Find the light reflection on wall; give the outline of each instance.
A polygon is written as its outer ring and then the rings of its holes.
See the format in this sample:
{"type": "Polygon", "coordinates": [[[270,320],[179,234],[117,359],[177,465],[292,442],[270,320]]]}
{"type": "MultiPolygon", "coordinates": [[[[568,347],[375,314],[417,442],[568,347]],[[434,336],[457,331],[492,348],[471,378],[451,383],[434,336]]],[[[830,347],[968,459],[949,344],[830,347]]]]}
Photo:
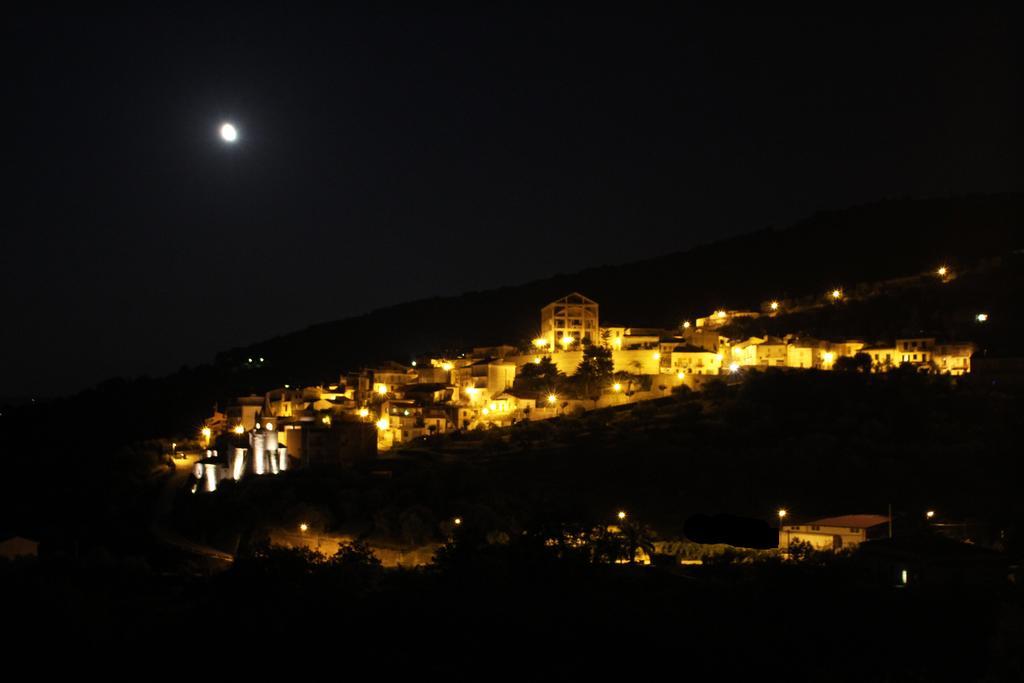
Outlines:
{"type": "Polygon", "coordinates": [[[214,463],[207,463],[203,466],[205,470],[205,490],[212,493],[212,492],[216,491],[217,485],[217,465],[214,463]]]}
{"type": "Polygon", "coordinates": [[[236,481],[240,480],[244,471],[245,457],[247,449],[240,447],[234,449],[234,459],[232,465],[232,478],[236,481]]]}
{"type": "Polygon", "coordinates": [[[251,437],[253,452],[253,469],[255,474],[260,475],[264,474],[266,470],[265,455],[265,443],[264,434],[260,432],[252,432],[251,437]]]}

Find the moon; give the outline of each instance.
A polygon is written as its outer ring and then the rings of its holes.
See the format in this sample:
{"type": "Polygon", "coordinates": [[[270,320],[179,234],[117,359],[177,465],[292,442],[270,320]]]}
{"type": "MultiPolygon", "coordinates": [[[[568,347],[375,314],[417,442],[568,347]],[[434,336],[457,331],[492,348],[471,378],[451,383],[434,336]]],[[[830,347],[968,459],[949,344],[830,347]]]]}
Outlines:
{"type": "Polygon", "coordinates": [[[221,138],[226,142],[233,143],[237,141],[238,137],[238,132],[235,126],[230,123],[223,123],[219,130],[221,138]]]}

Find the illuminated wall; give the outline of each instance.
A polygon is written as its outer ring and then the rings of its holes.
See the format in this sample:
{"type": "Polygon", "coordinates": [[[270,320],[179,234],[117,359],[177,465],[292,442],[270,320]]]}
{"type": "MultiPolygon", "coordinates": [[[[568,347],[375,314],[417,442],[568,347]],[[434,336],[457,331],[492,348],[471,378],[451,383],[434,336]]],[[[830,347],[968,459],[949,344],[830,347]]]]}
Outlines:
{"type": "Polygon", "coordinates": [[[244,472],[246,454],[247,450],[246,448],[239,447],[234,449],[233,459],[231,466],[232,479],[236,481],[240,480],[244,472]]]}
{"type": "Polygon", "coordinates": [[[561,348],[560,341],[567,336],[572,337],[578,342],[587,337],[593,343],[600,342],[599,307],[596,302],[578,293],[573,293],[544,307],[541,312],[541,337],[547,340],[549,349],[561,348]]]}

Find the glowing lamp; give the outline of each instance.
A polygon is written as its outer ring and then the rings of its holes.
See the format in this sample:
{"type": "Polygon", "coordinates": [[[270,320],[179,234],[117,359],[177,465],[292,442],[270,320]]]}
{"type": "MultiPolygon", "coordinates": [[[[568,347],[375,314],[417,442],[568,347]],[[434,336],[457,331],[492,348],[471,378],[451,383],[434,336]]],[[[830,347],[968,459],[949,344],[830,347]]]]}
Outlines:
{"type": "Polygon", "coordinates": [[[533,339],[532,343],[535,347],[540,348],[545,348],[548,344],[548,339],[541,337],[533,339]]]}
{"type": "Polygon", "coordinates": [[[358,413],[359,417],[364,418],[366,418],[369,414],[369,410],[364,407],[359,409],[358,413]]]}
{"type": "Polygon", "coordinates": [[[941,277],[945,277],[948,273],[948,269],[946,266],[942,266],[937,269],[937,274],[941,277]]]}
{"type": "Polygon", "coordinates": [[[740,364],[736,362],[732,362],[728,367],[729,367],[729,371],[732,373],[736,373],[738,372],[740,368],[740,364]]]}
{"type": "Polygon", "coordinates": [[[556,395],[554,394],[550,394],[547,396],[547,400],[548,404],[554,405],[557,401],[558,400],[556,395]]]}
{"type": "Polygon", "coordinates": [[[776,311],[779,309],[779,305],[778,301],[772,301],[770,304],[770,308],[772,311],[776,311]]]}
{"type": "Polygon", "coordinates": [[[988,314],[986,313],[980,313],[976,315],[976,320],[979,322],[983,322],[981,323],[987,322],[988,318],[988,314]]]}
{"type": "Polygon", "coordinates": [[[615,382],[612,387],[613,391],[617,392],[621,392],[622,388],[622,387],[621,383],[615,382]]]}
{"type": "Polygon", "coordinates": [[[837,300],[841,298],[842,296],[842,291],[839,289],[836,289],[832,290],[831,295],[832,299],[837,300]]]}
{"type": "Polygon", "coordinates": [[[624,520],[625,519],[627,515],[625,511],[620,510],[617,514],[617,518],[620,520],[624,520]]]}
{"type": "Polygon", "coordinates": [[[244,426],[240,424],[237,424],[233,429],[234,433],[239,435],[244,434],[245,430],[244,431],[244,426]]]}
{"type": "Polygon", "coordinates": [[[309,527],[307,523],[301,523],[299,526],[300,531],[304,533],[308,531],[309,527]]]}
{"type": "Polygon", "coordinates": [[[375,423],[377,428],[382,431],[389,429],[389,422],[387,418],[381,418],[375,423]]]}
{"type": "Polygon", "coordinates": [[[777,515],[780,520],[786,517],[788,513],[788,512],[785,508],[781,508],[777,511],[777,515]]]}

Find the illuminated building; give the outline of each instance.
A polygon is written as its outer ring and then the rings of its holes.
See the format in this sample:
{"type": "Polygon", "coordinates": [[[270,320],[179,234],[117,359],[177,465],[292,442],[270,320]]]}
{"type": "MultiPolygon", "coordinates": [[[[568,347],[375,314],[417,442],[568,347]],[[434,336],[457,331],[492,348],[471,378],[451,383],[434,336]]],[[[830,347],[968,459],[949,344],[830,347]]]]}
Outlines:
{"type": "Polygon", "coordinates": [[[539,338],[547,339],[547,349],[563,349],[588,340],[592,343],[596,343],[600,340],[599,329],[599,305],[576,291],[543,307],[541,313],[539,338]],[[563,345],[562,340],[570,337],[575,341],[568,345],[563,345]]]}
{"type": "Polygon", "coordinates": [[[675,348],[671,354],[671,370],[676,373],[682,372],[688,375],[716,375],[721,373],[724,359],[724,355],[689,345],[680,345],[675,348]]]}
{"type": "Polygon", "coordinates": [[[856,514],[822,519],[802,524],[785,524],[780,526],[779,537],[779,548],[788,549],[792,543],[807,542],[816,550],[836,550],[853,548],[868,539],[887,537],[889,517],[883,515],[865,514],[856,514]]]}

